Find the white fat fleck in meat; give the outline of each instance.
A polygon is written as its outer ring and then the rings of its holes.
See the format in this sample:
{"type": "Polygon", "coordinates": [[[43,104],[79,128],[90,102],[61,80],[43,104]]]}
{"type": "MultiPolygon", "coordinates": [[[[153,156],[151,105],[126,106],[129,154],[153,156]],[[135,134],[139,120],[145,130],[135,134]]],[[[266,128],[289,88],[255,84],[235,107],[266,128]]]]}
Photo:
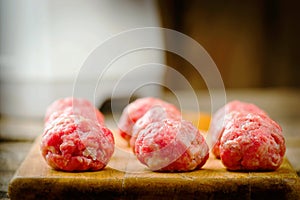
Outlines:
{"type": "Polygon", "coordinates": [[[157,152],[153,152],[151,157],[149,157],[146,161],[146,162],[148,166],[151,170],[158,170],[164,167],[165,167],[171,163],[173,161],[170,161],[169,157],[161,157],[161,154],[157,152]]]}
{"type": "Polygon", "coordinates": [[[83,155],[86,157],[90,157],[94,160],[97,160],[97,150],[95,148],[89,147],[85,147],[87,148],[83,151],[83,155]]]}

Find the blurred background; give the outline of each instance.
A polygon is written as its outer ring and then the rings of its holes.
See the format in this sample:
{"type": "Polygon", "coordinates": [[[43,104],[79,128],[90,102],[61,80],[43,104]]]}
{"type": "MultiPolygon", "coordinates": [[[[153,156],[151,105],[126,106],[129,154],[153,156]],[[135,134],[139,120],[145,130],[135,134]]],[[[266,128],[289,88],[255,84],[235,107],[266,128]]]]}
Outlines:
{"type": "MultiPolygon", "coordinates": [[[[300,61],[299,57],[300,35],[300,25],[298,20],[300,16],[298,9],[300,5],[299,1],[270,0],[256,1],[244,1],[240,2],[232,1],[211,1],[193,0],[189,1],[175,0],[168,0],[164,1],[159,1],[159,8],[162,19],[162,26],[177,30],[191,37],[197,41],[206,49],[213,59],[221,72],[226,88],[269,87],[300,87],[300,61]]],[[[186,61],[172,54],[167,54],[167,60],[168,64],[182,72],[192,83],[195,88],[201,88],[205,87],[200,77],[194,76],[198,73],[193,73],[192,68],[186,61]]],[[[173,83],[172,78],[167,75],[167,80],[173,83]]]]}
{"type": "MultiPolygon", "coordinates": [[[[130,0],[115,1],[105,0],[81,0],[77,1],[69,0],[0,0],[0,68],[1,72],[0,79],[0,90],[1,94],[0,111],[3,116],[42,118],[48,105],[59,98],[73,95],[75,81],[79,82],[77,78],[83,73],[81,69],[91,54],[100,46],[121,32],[140,27],[160,27],[160,19],[156,2],[144,0],[140,1],[130,0]]],[[[76,96],[89,99],[98,107],[110,97],[115,85],[119,80],[124,79],[118,92],[117,97],[129,96],[128,90],[147,78],[156,81],[161,81],[164,72],[159,69],[150,72],[146,68],[142,74],[133,69],[138,66],[149,63],[165,63],[163,52],[146,50],[144,51],[134,51],[125,55],[111,59],[110,66],[95,65],[86,76],[80,79],[80,91],[76,96]],[[108,67],[108,69],[102,77],[101,86],[102,90],[96,93],[95,99],[92,98],[100,75],[99,71],[103,70],[108,67]]],[[[126,42],[134,44],[137,40],[120,42],[106,51],[115,52],[122,48],[126,42]]],[[[153,34],[151,38],[154,43],[163,43],[162,35],[153,34]]],[[[158,87],[149,89],[148,95],[159,95],[158,87]]],[[[107,55],[98,55],[103,60],[107,55]]]]}
{"type": "MultiPolygon", "coordinates": [[[[300,15],[298,11],[300,4],[296,1],[271,0],[238,2],[234,1],[168,0],[159,1],[135,0],[112,1],[104,0],[73,1],[69,0],[60,1],[36,0],[0,0],[0,67],[1,73],[0,77],[1,97],[0,110],[3,115],[9,115],[41,117],[47,105],[57,98],[72,95],[72,85],[80,68],[89,55],[95,48],[114,35],[133,28],[148,27],[163,27],[175,30],[183,33],[195,40],[205,48],[216,64],[221,74],[226,88],[270,88],[277,87],[300,88],[300,63],[299,59],[300,31],[299,21],[300,15]]],[[[150,62],[164,63],[180,72],[189,80],[194,89],[206,89],[206,85],[201,76],[184,58],[169,52],[142,51],[133,53],[124,58],[121,62],[116,62],[114,67],[106,77],[108,90],[110,90],[111,81],[119,79],[126,72],[137,65],[150,62]]],[[[134,76],[138,77],[150,77],[156,81],[160,81],[176,90],[185,90],[187,86],[176,79],[170,70],[162,71],[157,70],[134,76]]],[[[109,98],[109,94],[102,90],[104,97],[97,100],[100,107],[103,102],[109,98]]],[[[160,96],[160,91],[147,89],[148,95],[160,96]]],[[[155,42],[164,43],[164,35],[155,35],[155,42]]],[[[185,51],[193,54],[192,49],[183,45],[185,51]]],[[[135,77],[126,81],[135,85],[135,77]]]]}

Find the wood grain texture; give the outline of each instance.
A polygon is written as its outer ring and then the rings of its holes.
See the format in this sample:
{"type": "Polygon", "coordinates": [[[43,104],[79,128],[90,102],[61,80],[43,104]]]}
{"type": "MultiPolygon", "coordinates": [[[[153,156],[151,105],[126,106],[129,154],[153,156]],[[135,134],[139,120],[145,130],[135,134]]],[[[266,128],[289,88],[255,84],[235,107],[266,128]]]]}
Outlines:
{"type": "Polygon", "coordinates": [[[10,183],[9,188],[9,196],[12,200],[17,199],[127,199],[140,199],[167,198],[186,199],[190,198],[203,199],[264,199],[268,198],[277,199],[300,199],[300,183],[299,178],[287,159],[277,171],[271,172],[230,172],[226,170],[220,161],[211,156],[202,169],[190,172],[178,173],[170,173],[152,172],[138,162],[130,152],[125,142],[116,135],[116,151],[109,164],[104,170],[96,172],[86,172],[74,173],[57,171],[50,168],[43,159],[39,150],[39,144],[40,138],[37,138],[33,146],[28,155],[17,171],[10,183]]]}

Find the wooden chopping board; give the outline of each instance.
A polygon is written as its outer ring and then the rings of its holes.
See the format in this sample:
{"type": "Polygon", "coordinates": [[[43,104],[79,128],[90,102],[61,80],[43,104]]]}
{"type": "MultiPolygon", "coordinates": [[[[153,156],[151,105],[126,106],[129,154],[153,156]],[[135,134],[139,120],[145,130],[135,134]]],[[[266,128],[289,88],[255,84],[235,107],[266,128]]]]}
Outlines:
{"type": "Polygon", "coordinates": [[[273,172],[230,172],[225,169],[220,160],[215,159],[212,154],[202,169],[190,172],[176,173],[170,173],[152,172],[138,162],[125,143],[119,136],[115,134],[117,148],[109,164],[104,170],[96,172],[81,172],[74,173],[57,171],[50,168],[46,163],[40,154],[39,147],[40,138],[36,139],[31,150],[17,171],[10,183],[9,188],[9,196],[12,200],[17,199],[154,199],[191,199],[189,198],[198,199],[300,199],[300,179],[286,158],[279,169],[273,172]]]}

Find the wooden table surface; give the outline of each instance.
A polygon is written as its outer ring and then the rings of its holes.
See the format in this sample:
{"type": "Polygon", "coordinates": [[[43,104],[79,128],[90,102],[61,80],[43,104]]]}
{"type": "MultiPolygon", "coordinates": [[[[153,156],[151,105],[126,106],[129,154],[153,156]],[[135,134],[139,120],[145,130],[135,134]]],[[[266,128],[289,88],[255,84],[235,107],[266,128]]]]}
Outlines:
{"type": "MultiPolygon", "coordinates": [[[[269,115],[283,127],[284,133],[286,140],[287,150],[286,155],[291,164],[293,169],[296,170],[299,176],[300,170],[300,100],[300,90],[284,89],[250,89],[248,90],[232,90],[226,91],[227,101],[237,99],[255,103],[269,113],[269,115]]],[[[34,119],[10,118],[1,116],[0,125],[0,178],[0,199],[9,199],[7,195],[8,185],[15,172],[19,167],[31,148],[34,140],[43,131],[43,124],[42,119],[34,119]]],[[[184,92],[177,92],[177,100],[171,95],[164,96],[164,99],[171,102],[178,103],[178,98],[180,101],[180,105],[184,107],[185,109],[193,111],[194,110],[193,105],[190,104],[191,94],[184,92]]],[[[198,102],[202,112],[210,112],[209,107],[210,98],[207,92],[197,92],[198,102]]],[[[115,118],[111,116],[107,115],[107,126],[113,128],[115,127],[115,118]]]]}

